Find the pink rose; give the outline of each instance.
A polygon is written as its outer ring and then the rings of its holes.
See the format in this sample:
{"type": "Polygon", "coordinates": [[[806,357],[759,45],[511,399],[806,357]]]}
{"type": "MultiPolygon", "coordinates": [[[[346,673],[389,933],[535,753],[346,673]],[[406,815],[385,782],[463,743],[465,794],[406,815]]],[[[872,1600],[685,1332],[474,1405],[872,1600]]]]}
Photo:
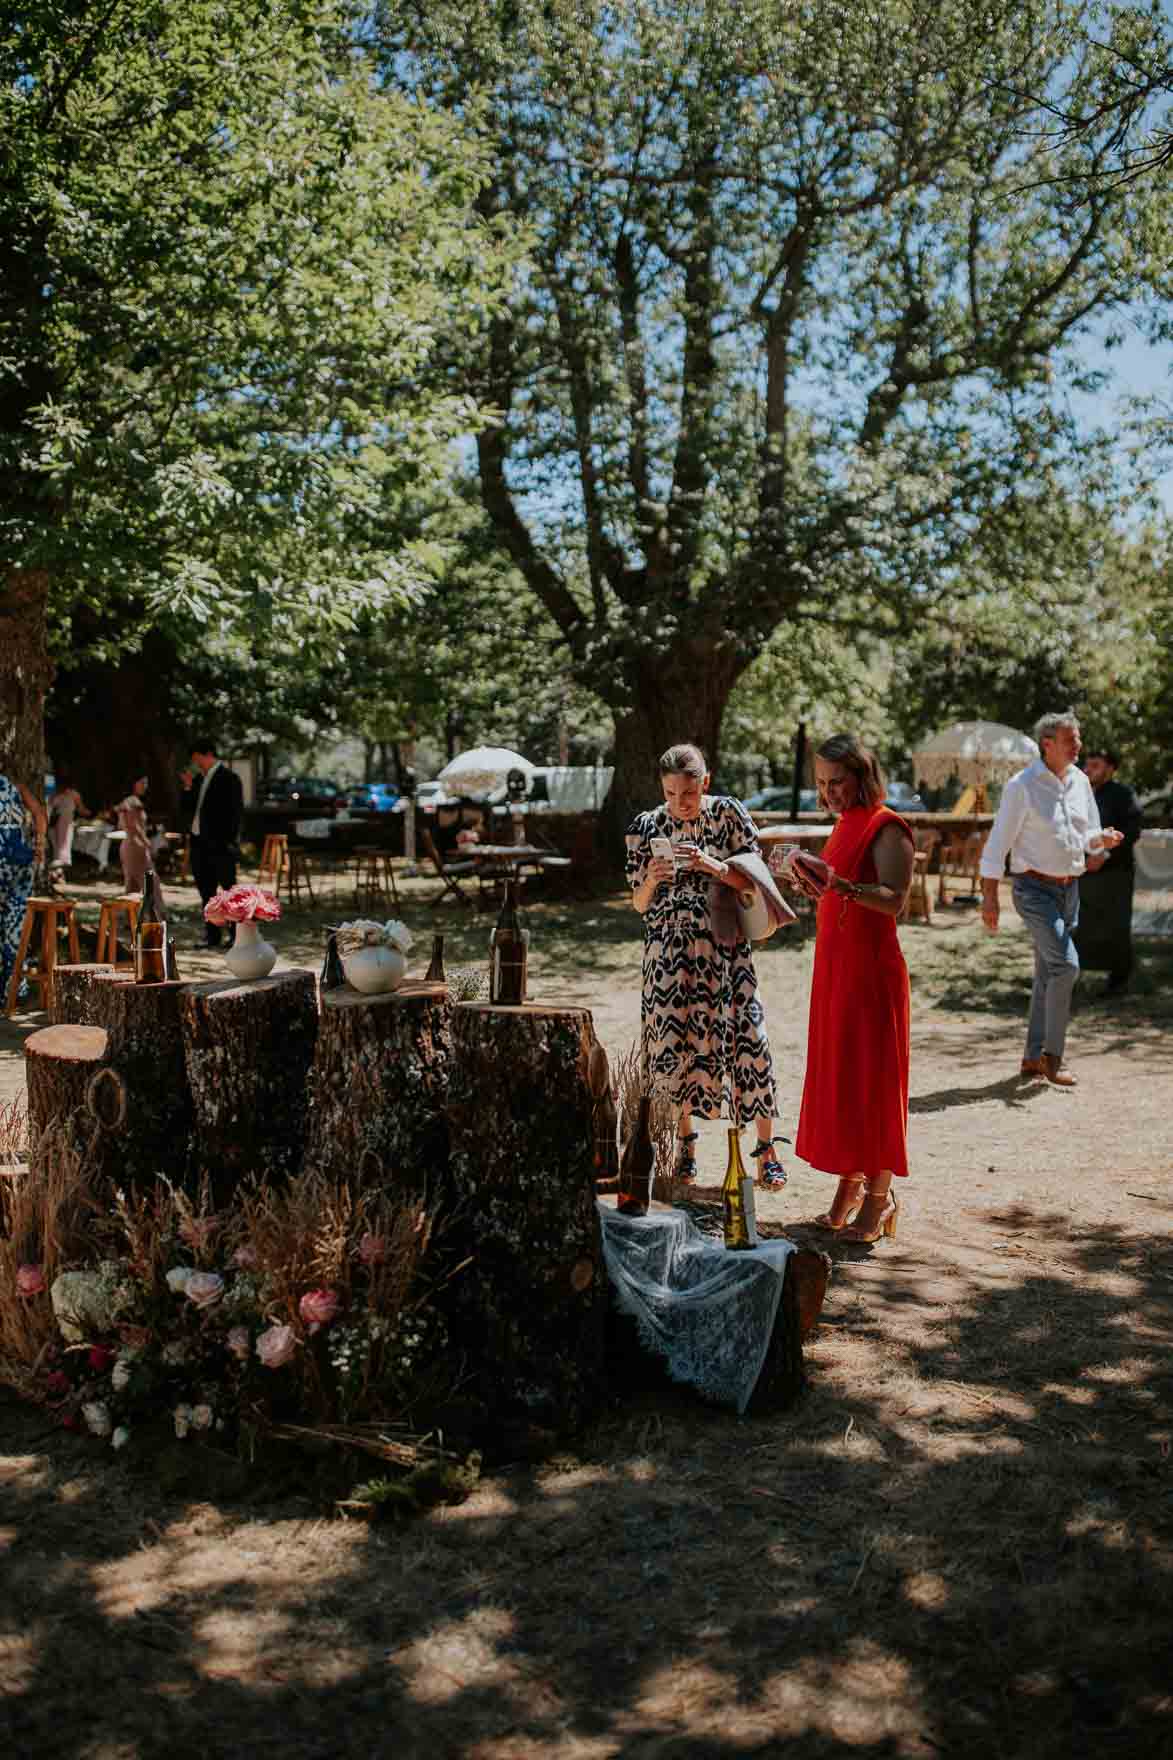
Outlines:
{"type": "Polygon", "coordinates": [[[384,1236],[368,1232],[361,1237],[358,1249],[358,1257],[366,1266],[373,1266],[384,1262],[387,1255],[387,1244],[384,1236]]]}
{"type": "Polygon", "coordinates": [[[247,1244],[238,1248],[233,1255],[233,1264],[240,1269],[253,1269],[257,1263],[257,1256],[255,1248],[247,1244]]]}
{"type": "Polygon", "coordinates": [[[256,1342],[256,1354],[264,1366],[273,1370],[289,1362],[295,1354],[298,1346],[297,1336],[291,1326],[279,1324],[270,1327],[260,1334],[256,1342]]]}
{"type": "Polygon", "coordinates": [[[302,1296],[299,1305],[299,1312],[309,1331],[313,1333],[331,1322],[340,1310],[341,1304],[339,1297],[334,1291],[323,1288],[308,1292],[302,1296]]]}
{"type": "Polygon", "coordinates": [[[227,1349],[242,1362],[247,1361],[250,1353],[251,1343],[249,1329],[243,1326],[238,1326],[231,1329],[228,1333],[225,1341],[227,1349]]]}
{"type": "Polygon", "coordinates": [[[210,1308],[221,1300],[224,1289],[223,1279],[218,1274],[207,1272],[192,1272],[187,1278],[183,1292],[198,1309],[210,1308]]]}
{"type": "Polygon", "coordinates": [[[70,1393],[71,1383],[68,1375],[60,1370],[52,1371],[46,1378],[45,1385],[47,1393],[52,1397],[58,1398],[70,1393]]]}
{"type": "Polygon", "coordinates": [[[102,1345],[94,1345],[89,1351],[87,1361],[90,1368],[98,1373],[104,1373],[114,1362],[116,1354],[114,1350],[102,1345]]]}
{"type": "Polygon", "coordinates": [[[42,1267],[34,1264],[23,1264],[18,1267],[16,1274],[16,1285],[19,1295],[30,1297],[45,1293],[46,1284],[42,1267]]]}

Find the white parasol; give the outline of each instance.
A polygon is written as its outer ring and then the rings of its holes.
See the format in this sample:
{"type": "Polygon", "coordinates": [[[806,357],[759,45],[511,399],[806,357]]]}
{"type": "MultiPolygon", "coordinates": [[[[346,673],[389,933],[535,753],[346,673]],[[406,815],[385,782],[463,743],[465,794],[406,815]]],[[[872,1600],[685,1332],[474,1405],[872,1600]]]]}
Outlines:
{"type": "Polygon", "coordinates": [[[941,787],[954,775],[963,786],[982,787],[990,783],[1003,783],[1039,756],[1038,747],[1033,739],[1019,731],[1003,724],[984,721],[957,722],[924,742],[912,755],[915,779],[931,788],[941,787]]]}
{"type": "Polygon", "coordinates": [[[450,793],[472,797],[487,796],[506,782],[510,771],[521,771],[529,784],[535,767],[521,755],[506,748],[483,746],[460,753],[439,773],[438,779],[445,784],[450,793]]]}

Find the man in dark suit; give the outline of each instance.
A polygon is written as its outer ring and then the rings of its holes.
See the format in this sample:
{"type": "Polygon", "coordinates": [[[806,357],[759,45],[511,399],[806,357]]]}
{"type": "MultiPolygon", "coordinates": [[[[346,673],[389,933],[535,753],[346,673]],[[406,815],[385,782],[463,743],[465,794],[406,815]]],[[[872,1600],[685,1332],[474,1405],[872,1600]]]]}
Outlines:
{"type": "MultiPolygon", "coordinates": [[[[190,803],[192,815],[190,841],[192,875],[204,905],[220,887],[229,888],[236,882],[243,808],[243,790],[240,778],[216,756],[214,739],[207,735],[194,738],[190,757],[195,772],[185,772],[186,801],[190,803]]],[[[205,923],[207,947],[220,947],[223,935],[222,926],[205,923]]]]}
{"type": "Polygon", "coordinates": [[[1086,775],[1092,787],[1103,828],[1113,827],[1123,833],[1123,842],[1104,857],[1089,856],[1086,871],[1080,880],[1079,923],[1074,935],[1082,968],[1108,970],[1107,995],[1115,994],[1126,987],[1132,967],[1131,919],[1135,869],[1134,847],[1142,827],[1142,812],[1133,790],[1115,779],[1120,754],[1102,745],[1092,746],[1085,756],[1086,775]]]}

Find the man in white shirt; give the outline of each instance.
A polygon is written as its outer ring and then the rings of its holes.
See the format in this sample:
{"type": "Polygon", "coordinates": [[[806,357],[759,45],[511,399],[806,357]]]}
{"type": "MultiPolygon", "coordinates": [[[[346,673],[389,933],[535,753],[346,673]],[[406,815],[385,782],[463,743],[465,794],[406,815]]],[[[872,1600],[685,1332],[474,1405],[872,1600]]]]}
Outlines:
{"type": "Polygon", "coordinates": [[[997,815],[981,859],[982,919],[989,932],[997,932],[999,921],[999,883],[1009,856],[1014,905],[1035,943],[1035,970],[1022,1076],[1042,1077],[1056,1086],[1073,1087],[1077,1079],[1061,1067],[1072,998],[1080,964],[1072,933],[1079,919],[1079,877],[1086,869],[1088,853],[1109,850],[1122,840],[1120,831],[1103,831],[1091,784],[1076,764],[1081,744],[1078,722],[1071,712],[1044,715],[1033,729],[1041,757],[1005,784],[997,815]]]}

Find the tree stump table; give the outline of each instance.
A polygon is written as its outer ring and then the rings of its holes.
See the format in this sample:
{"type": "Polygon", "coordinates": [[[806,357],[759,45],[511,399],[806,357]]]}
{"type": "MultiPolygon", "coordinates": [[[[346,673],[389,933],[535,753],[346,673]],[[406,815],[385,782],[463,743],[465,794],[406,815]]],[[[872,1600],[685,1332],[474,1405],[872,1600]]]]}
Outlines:
{"type": "Polygon", "coordinates": [[[449,1155],[447,1101],[452,1062],[451,1009],[446,985],[411,979],[393,992],[369,997],[349,988],[323,991],[311,1083],[312,1103],[307,1161],[333,1173],[357,1174],[396,1186],[411,1185],[437,1191],[446,1179],[449,1155]]]}
{"type": "Polygon", "coordinates": [[[193,1119],[192,1097],[187,1075],[180,1000],[185,985],[179,981],[140,985],[112,970],[99,977],[85,995],[95,1023],[106,1028],[108,1039],[107,1062],[125,1081],[128,1096],[127,1117],[118,1141],[126,1183],[143,1186],[161,1173],[177,1186],[189,1185],[193,1119]]]}
{"type": "MultiPolygon", "coordinates": [[[[115,969],[110,963],[59,964],[55,971],[54,997],[49,1012],[53,1024],[102,1025],[101,1004],[97,994],[99,982],[111,977],[115,969]]],[[[119,972],[118,981],[124,983],[132,982],[133,973],[119,972]]]]}
{"type": "Polygon", "coordinates": [[[476,1385],[491,1407],[561,1430],[576,1427],[591,1415],[602,1395],[608,1292],[594,1192],[593,1098],[586,1075],[594,1037],[590,1011],[528,1002],[520,1007],[460,1004],[452,1012],[453,1065],[448,1100],[452,1181],[474,1263],[454,1284],[463,1347],[475,1360],[476,1385]]]}
{"type": "MultiPolygon", "coordinates": [[[[98,1186],[107,1174],[117,1178],[121,1169],[119,1138],[127,1113],[125,1086],[108,1064],[108,1036],[103,1027],[61,1024],[43,1028],[30,1035],[24,1043],[29,1124],[29,1177],[46,1179],[52,1156],[66,1150],[83,1158],[89,1185],[98,1186]]],[[[80,1227],[81,1217],[72,1217],[71,1227],[80,1227]]]]}
{"type": "Polygon", "coordinates": [[[295,969],[243,984],[233,979],[181,984],[178,994],[185,1063],[194,1112],[194,1177],[206,1173],[216,1202],[223,1202],[243,1174],[279,1181],[300,1169],[306,1142],[308,1083],[318,1026],[315,973],[295,969]]]}

